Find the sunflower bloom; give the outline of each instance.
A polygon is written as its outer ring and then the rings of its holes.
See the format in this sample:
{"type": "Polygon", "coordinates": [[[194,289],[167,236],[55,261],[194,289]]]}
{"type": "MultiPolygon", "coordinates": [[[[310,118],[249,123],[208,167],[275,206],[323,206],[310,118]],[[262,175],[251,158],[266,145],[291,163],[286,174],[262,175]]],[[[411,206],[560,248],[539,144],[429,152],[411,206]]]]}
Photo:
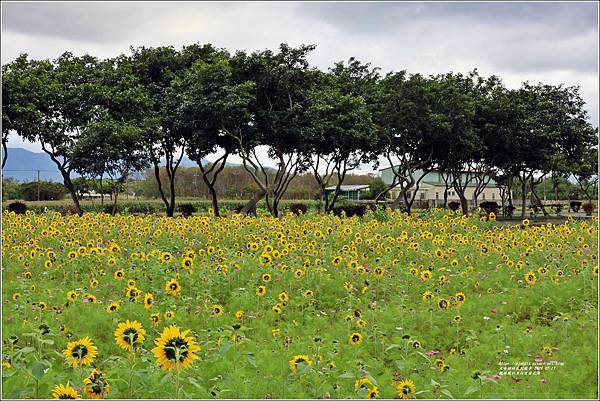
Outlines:
{"type": "Polygon", "coordinates": [[[67,383],[67,386],[60,384],[56,385],[52,391],[52,395],[53,399],[81,399],[77,391],[67,383]]]}
{"type": "Polygon", "coordinates": [[[136,320],[132,321],[127,320],[126,322],[122,322],[118,324],[117,328],[114,333],[116,342],[118,346],[128,351],[132,351],[144,341],[146,332],[140,323],[136,320]]]}
{"type": "Polygon", "coordinates": [[[67,348],[63,352],[67,359],[67,363],[71,366],[76,368],[80,366],[91,365],[91,364],[97,355],[97,348],[90,339],[89,337],[84,337],[82,339],[68,343],[67,348]]]}
{"type": "Polygon", "coordinates": [[[151,349],[157,360],[158,365],[165,370],[170,370],[183,369],[191,366],[194,360],[198,358],[197,352],[201,349],[197,344],[195,337],[188,336],[189,330],[181,331],[175,324],[165,328],[159,338],[155,339],[156,348],[151,349]]]}

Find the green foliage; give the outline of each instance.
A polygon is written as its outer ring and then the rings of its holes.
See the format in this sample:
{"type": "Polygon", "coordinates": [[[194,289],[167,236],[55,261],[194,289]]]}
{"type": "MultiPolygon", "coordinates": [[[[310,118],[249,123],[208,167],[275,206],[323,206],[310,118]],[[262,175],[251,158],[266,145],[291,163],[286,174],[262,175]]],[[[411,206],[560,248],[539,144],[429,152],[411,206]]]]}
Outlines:
{"type": "Polygon", "coordinates": [[[38,192],[39,194],[39,200],[47,201],[48,200],[58,200],[63,198],[66,193],[68,192],[65,186],[54,182],[44,181],[36,182],[30,182],[21,184],[20,191],[23,199],[27,201],[33,201],[38,200],[38,192]]]}
{"type": "Polygon", "coordinates": [[[386,221],[375,220],[376,212],[346,219],[309,212],[302,216],[213,218],[205,214],[182,218],[91,215],[63,217],[51,214],[4,215],[3,268],[2,398],[49,398],[55,384],[68,382],[81,392],[83,381],[93,367],[71,368],[62,353],[69,342],[88,336],[99,349],[93,363],[110,381],[110,399],[172,398],[178,390],[181,398],[273,399],[302,398],[362,399],[376,385],[381,399],[399,398],[395,384],[410,378],[416,385],[415,398],[595,398],[598,324],[597,314],[598,284],[593,265],[581,263],[597,253],[597,222],[571,219],[561,225],[497,227],[496,223],[434,209],[415,217],[388,209],[386,221]],[[160,369],[151,350],[161,332],[173,323],[198,340],[200,358],[179,374],[160,369]],[[115,343],[115,327],[126,320],[139,320],[147,333],[137,352],[127,352],[115,343]],[[504,374],[502,367],[538,360],[563,362],[536,375],[504,374]],[[152,292],[156,299],[149,310],[125,296],[129,279],[144,293],[152,292]],[[181,295],[165,294],[165,283],[179,274],[181,295]],[[460,291],[467,297],[462,303],[451,302],[449,309],[439,309],[437,301],[455,296],[460,291]],[[279,315],[271,309],[285,290],[289,298],[279,315]],[[194,251],[193,268],[185,269],[181,264],[189,246],[194,251]],[[94,248],[65,243],[63,232],[79,242],[96,241],[94,248]],[[289,366],[295,355],[307,355],[311,363],[299,362],[294,374],[289,366]],[[280,233],[286,236],[287,254],[276,254],[280,233]],[[353,347],[348,340],[354,331],[364,335],[361,344],[353,347]],[[530,269],[538,276],[535,284],[528,286],[523,277],[530,269]],[[122,302],[119,310],[108,314],[106,306],[115,299],[122,302]],[[84,291],[97,296],[97,303],[81,302],[84,291]],[[248,246],[255,237],[267,239],[255,251],[248,246]],[[259,299],[255,293],[258,284],[266,284],[267,294],[259,299]],[[149,320],[150,313],[159,313],[162,319],[156,327],[149,320]],[[212,304],[223,305],[224,315],[214,316],[212,304]],[[65,295],[75,289],[80,297],[69,303],[65,295]],[[411,263],[419,257],[427,258],[428,268],[411,263]],[[168,264],[159,260],[162,251],[174,256],[168,264]],[[72,226],[85,220],[86,228],[71,232],[72,226]],[[118,281],[113,274],[123,268],[126,278],[118,281]],[[358,379],[368,379],[367,388],[356,388],[358,379]],[[33,277],[25,279],[23,266],[26,262],[33,277]],[[424,291],[433,291],[433,301],[423,300],[424,291]],[[166,309],[176,312],[171,320],[164,319],[166,309]],[[419,274],[428,270],[434,276],[424,280],[419,274]],[[418,245],[418,249],[405,245],[403,237],[418,245]],[[265,266],[265,251],[273,257],[265,266]],[[239,320],[234,313],[239,310],[246,312],[239,320]],[[47,259],[53,259],[53,266],[43,266],[47,259]],[[272,276],[267,283],[262,276],[267,272],[272,276]],[[439,369],[438,357],[448,369],[439,369]],[[48,226],[59,235],[48,235],[48,226]],[[521,259],[523,268],[513,266],[521,259]],[[49,307],[40,310],[42,300],[49,307]]]}

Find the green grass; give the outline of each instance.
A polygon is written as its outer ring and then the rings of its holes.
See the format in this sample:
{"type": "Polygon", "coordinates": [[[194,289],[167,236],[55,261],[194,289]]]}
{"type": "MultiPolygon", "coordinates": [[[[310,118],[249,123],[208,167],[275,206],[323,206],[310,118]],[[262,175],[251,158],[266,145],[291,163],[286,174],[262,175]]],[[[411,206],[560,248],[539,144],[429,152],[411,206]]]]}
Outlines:
{"type": "Polygon", "coordinates": [[[316,215],[248,218],[234,216],[216,220],[205,215],[183,218],[87,215],[62,217],[54,214],[3,215],[3,361],[10,361],[11,367],[3,369],[3,398],[49,397],[54,385],[69,382],[78,389],[92,369],[68,367],[62,352],[70,341],[89,336],[99,350],[94,365],[106,375],[110,383],[108,398],[175,398],[177,375],[160,369],[151,350],[165,327],[173,323],[196,337],[201,349],[191,368],[181,371],[179,388],[181,398],[365,398],[367,390],[354,391],[355,380],[368,377],[380,398],[399,398],[395,383],[406,378],[415,382],[417,398],[596,398],[598,357],[597,276],[597,221],[569,220],[563,225],[498,227],[495,222],[430,211],[413,218],[394,212],[368,213],[363,219],[316,215]],[[116,326],[127,319],[140,321],[147,332],[146,339],[135,355],[119,348],[113,336],[116,326]],[[533,363],[536,357],[564,364],[539,375],[503,375],[494,380],[504,364],[533,363]],[[154,293],[155,303],[149,310],[125,297],[128,278],[144,293],[154,293]],[[467,296],[465,301],[442,311],[436,303],[462,292],[467,296]],[[178,276],[182,293],[176,296],[165,293],[165,282],[178,276]],[[296,355],[307,355],[313,364],[301,364],[293,375],[288,362],[296,355]],[[193,271],[179,267],[187,248],[194,251],[193,271]],[[271,310],[284,290],[290,298],[280,315],[271,310]],[[364,336],[361,344],[353,347],[348,340],[354,331],[364,336]],[[530,271],[538,276],[535,285],[527,286],[523,276],[530,271]],[[220,304],[226,310],[222,317],[212,316],[211,305],[220,304]],[[82,303],[81,296],[87,292],[97,297],[97,304],[82,303]],[[169,252],[174,256],[170,265],[159,262],[161,252],[169,252]],[[122,308],[107,314],[106,305],[120,299],[122,308]],[[148,316],[154,312],[162,314],[159,326],[152,326],[148,316]],[[73,304],[66,301],[66,293],[75,289],[80,296],[73,304]],[[51,267],[43,267],[50,249],[57,255],[51,267]],[[121,282],[112,276],[117,269],[124,269],[127,277],[121,282]],[[256,297],[256,288],[263,283],[267,289],[266,297],[256,297]],[[430,268],[433,277],[425,282],[418,273],[430,268]],[[45,301],[50,309],[41,312],[32,303],[45,301]],[[434,363],[441,356],[448,369],[442,372],[434,363]],[[424,301],[422,295],[427,289],[434,294],[431,302],[424,301]],[[40,323],[50,326],[50,334],[40,334],[40,323]],[[167,309],[176,312],[172,321],[163,318],[167,309]],[[133,253],[150,255],[146,261],[131,257],[133,253]],[[88,249],[73,260],[68,252],[88,249]],[[367,325],[358,328],[356,310],[367,325]],[[245,310],[242,320],[235,319],[236,310],[245,310]],[[89,287],[92,276],[100,282],[96,288],[89,287]],[[377,267],[386,269],[381,278],[374,273],[377,267]],[[264,273],[272,275],[269,283],[261,281],[264,273]],[[119,245],[119,252],[110,252],[111,243],[119,245]],[[22,295],[16,302],[11,298],[16,291],[22,295]],[[305,290],[313,290],[314,297],[305,297],[305,290]],[[32,272],[32,279],[23,278],[26,270],[32,272]],[[538,270],[544,266],[549,271],[544,276],[538,270]],[[15,345],[10,342],[11,335],[19,338],[15,345]],[[256,242],[258,251],[247,247],[256,242]]]}

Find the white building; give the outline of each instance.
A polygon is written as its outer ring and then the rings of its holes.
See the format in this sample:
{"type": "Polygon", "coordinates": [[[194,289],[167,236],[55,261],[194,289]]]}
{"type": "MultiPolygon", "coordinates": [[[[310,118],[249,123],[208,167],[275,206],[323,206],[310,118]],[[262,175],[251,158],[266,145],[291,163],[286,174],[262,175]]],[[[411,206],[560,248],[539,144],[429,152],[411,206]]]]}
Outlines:
{"type": "MultiPolygon", "coordinates": [[[[439,207],[443,206],[444,200],[444,193],[446,185],[439,171],[431,171],[424,176],[419,185],[415,199],[415,206],[420,207],[439,207]]],[[[486,201],[496,201],[500,206],[501,200],[500,191],[495,181],[491,178],[486,187],[478,196],[478,203],[486,201]]],[[[476,185],[473,179],[467,185],[465,189],[465,196],[470,207],[474,206],[474,192],[476,185]]],[[[391,167],[379,170],[380,176],[385,183],[389,185],[393,182],[394,174],[391,167]]],[[[448,202],[456,201],[460,203],[460,199],[453,187],[448,190],[448,202]]],[[[396,198],[401,191],[398,187],[388,192],[387,197],[390,200],[396,198]]],[[[415,182],[425,174],[422,170],[417,170],[414,174],[415,182]]],[[[409,199],[416,187],[412,187],[407,193],[409,199]]],[[[466,172],[462,178],[464,182],[467,178],[466,172]]]]}

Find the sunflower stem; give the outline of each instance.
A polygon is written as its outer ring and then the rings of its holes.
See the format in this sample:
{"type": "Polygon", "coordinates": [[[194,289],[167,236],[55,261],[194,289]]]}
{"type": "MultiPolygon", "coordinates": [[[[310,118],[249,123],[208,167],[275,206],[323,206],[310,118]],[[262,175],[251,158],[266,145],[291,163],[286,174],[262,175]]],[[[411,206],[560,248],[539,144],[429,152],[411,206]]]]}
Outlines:
{"type": "Polygon", "coordinates": [[[176,367],[176,399],[179,399],[180,385],[180,368],[179,363],[180,365],[180,357],[181,359],[180,351],[179,347],[175,347],[176,367]]]}

